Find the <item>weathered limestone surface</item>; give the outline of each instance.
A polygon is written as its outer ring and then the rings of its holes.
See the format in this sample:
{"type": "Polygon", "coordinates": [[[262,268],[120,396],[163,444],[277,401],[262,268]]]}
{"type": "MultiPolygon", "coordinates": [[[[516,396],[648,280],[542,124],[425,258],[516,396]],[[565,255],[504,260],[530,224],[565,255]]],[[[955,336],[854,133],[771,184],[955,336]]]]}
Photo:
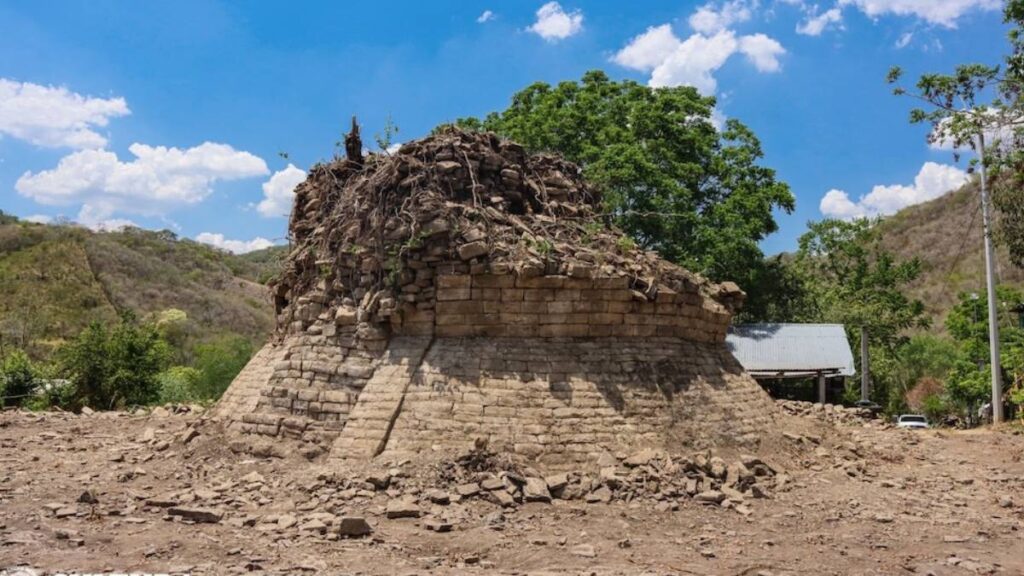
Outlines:
{"type": "MultiPolygon", "coordinates": [[[[726,441],[751,442],[771,422],[772,409],[766,395],[721,346],[688,342],[675,337],[625,341],[602,338],[441,338],[434,339],[421,364],[410,362],[416,353],[389,355],[368,384],[331,452],[332,458],[365,458],[381,453],[423,452],[438,449],[470,449],[479,438],[487,441],[490,447],[513,452],[552,468],[596,459],[602,452],[701,445],[726,441]]],[[[395,347],[408,347],[408,342],[396,343],[395,347]]]]}
{"type": "Polygon", "coordinates": [[[587,187],[578,168],[555,157],[530,155],[520,146],[492,135],[454,130],[403,145],[397,153],[340,160],[312,167],[308,180],[297,187],[289,228],[292,246],[281,276],[271,287],[279,317],[274,341],[257,355],[224,396],[215,414],[238,432],[313,442],[330,449],[330,460],[470,447],[479,439],[553,468],[596,458],[602,453],[639,448],[755,441],[771,421],[773,410],[766,394],[740,368],[723,345],[727,326],[745,296],[734,283],[715,284],[641,249],[600,217],[598,194],[587,187]]]}

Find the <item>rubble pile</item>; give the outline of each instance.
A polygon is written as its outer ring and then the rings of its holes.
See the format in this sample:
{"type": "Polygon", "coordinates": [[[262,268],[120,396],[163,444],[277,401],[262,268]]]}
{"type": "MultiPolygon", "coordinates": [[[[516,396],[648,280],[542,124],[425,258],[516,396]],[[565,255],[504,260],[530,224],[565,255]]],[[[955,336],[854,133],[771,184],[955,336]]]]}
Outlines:
{"type": "Polygon", "coordinates": [[[860,425],[868,421],[876,419],[877,415],[867,408],[851,407],[835,404],[825,404],[794,400],[777,400],[776,404],[785,412],[792,415],[813,417],[828,423],[854,425],[860,425]]]}
{"type": "Polygon", "coordinates": [[[740,305],[744,295],[733,285],[717,286],[638,247],[599,215],[599,195],[583,182],[579,167],[550,155],[529,155],[522,146],[490,134],[449,129],[406,144],[393,153],[342,159],[312,167],[307,180],[298,186],[290,224],[292,247],[285,270],[273,287],[282,329],[295,321],[306,327],[328,305],[338,300],[343,306],[337,314],[351,315],[360,323],[386,322],[393,314],[434,309],[437,276],[453,274],[514,274],[520,278],[557,275],[573,278],[626,278],[637,299],[654,302],[659,290],[710,296],[730,305],[740,305]]]}
{"type": "MultiPolygon", "coordinates": [[[[631,502],[649,502],[658,510],[674,510],[685,500],[734,509],[745,515],[750,513],[749,500],[757,498],[769,498],[772,491],[786,489],[789,476],[775,466],[756,456],[745,455],[730,463],[707,450],[690,456],[673,457],[659,450],[647,449],[630,455],[606,455],[598,461],[598,471],[584,469],[545,475],[530,466],[516,466],[497,455],[484,450],[475,450],[455,461],[448,461],[441,465],[435,482],[432,486],[427,478],[420,481],[402,482],[406,492],[425,504],[480,499],[504,507],[514,507],[527,502],[550,502],[554,500],[580,500],[588,503],[631,502]],[[480,461],[497,463],[492,469],[479,466],[480,461]]],[[[390,485],[391,476],[385,473],[369,477],[366,484],[378,487],[390,485]]]]}

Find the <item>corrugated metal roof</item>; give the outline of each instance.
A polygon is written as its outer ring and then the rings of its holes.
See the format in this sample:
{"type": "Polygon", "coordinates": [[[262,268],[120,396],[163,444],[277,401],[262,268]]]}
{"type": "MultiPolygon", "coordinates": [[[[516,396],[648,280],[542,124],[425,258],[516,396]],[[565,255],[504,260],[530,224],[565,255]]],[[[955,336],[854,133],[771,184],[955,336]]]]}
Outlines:
{"type": "Polygon", "coordinates": [[[734,356],[747,371],[756,375],[814,373],[822,371],[844,376],[853,376],[855,372],[853,355],[843,326],[838,324],[747,324],[731,326],[726,341],[734,356]]]}

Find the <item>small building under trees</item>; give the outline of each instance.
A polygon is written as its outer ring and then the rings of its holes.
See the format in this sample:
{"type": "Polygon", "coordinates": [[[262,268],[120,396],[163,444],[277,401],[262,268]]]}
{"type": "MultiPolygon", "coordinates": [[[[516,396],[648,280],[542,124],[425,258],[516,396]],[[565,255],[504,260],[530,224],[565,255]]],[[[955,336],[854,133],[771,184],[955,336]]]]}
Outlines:
{"type": "Polygon", "coordinates": [[[824,403],[830,398],[837,400],[842,393],[846,378],[856,374],[853,355],[843,324],[810,324],[762,323],[735,325],[730,327],[726,340],[730,351],[745,369],[750,374],[775,397],[802,399],[816,398],[818,402],[824,403]]]}

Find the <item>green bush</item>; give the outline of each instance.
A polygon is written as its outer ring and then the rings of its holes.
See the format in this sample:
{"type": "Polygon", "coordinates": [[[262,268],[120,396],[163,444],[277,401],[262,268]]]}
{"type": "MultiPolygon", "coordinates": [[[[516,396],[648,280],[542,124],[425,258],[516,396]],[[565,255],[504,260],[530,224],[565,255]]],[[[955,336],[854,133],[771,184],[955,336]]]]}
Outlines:
{"type": "Polygon", "coordinates": [[[78,400],[74,385],[66,380],[51,379],[46,381],[40,388],[39,393],[31,398],[24,406],[30,410],[36,411],[57,408],[76,412],[81,406],[78,400]]]}
{"type": "Polygon", "coordinates": [[[934,394],[924,398],[922,402],[922,411],[929,421],[934,424],[943,422],[951,412],[951,407],[948,403],[945,398],[940,395],[934,394]]]}
{"type": "Polygon", "coordinates": [[[60,351],[61,372],[73,383],[78,404],[103,409],[149,404],[159,399],[160,389],[157,377],[168,365],[169,349],[153,325],[139,325],[132,313],[124,313],[118,325],[111,329],[97,322],[91,324],[60,351]]]}
{"type": "Polygon", "coordinates": [[[197,394],[197,386],[202,375],[196,368],[181,366],[174,366],[156,376],[160,387],[159,402],[163,404],[182,404],[195,402],[200,399],[197,394]]]}
{"type": "Polygon", "coordinates": [[[223,393],[242,369],[247,364],[253,353],[253,346],[247,338],[237,335],[226,335],[204,343],[197,344],[193,351],[194,361],[193,365],[201,374],[196,387],[196,397],[200,400],[218,400],[223,393]]]}
{"type": "Polygon", "coordinates": [[[39,383],[38,373],[27,355],[22,350],[16,350],[5,358],[0,366],[0,396],[3,400],[2,406],[16,406],[21,405],[33,396],[39,383]]]}

